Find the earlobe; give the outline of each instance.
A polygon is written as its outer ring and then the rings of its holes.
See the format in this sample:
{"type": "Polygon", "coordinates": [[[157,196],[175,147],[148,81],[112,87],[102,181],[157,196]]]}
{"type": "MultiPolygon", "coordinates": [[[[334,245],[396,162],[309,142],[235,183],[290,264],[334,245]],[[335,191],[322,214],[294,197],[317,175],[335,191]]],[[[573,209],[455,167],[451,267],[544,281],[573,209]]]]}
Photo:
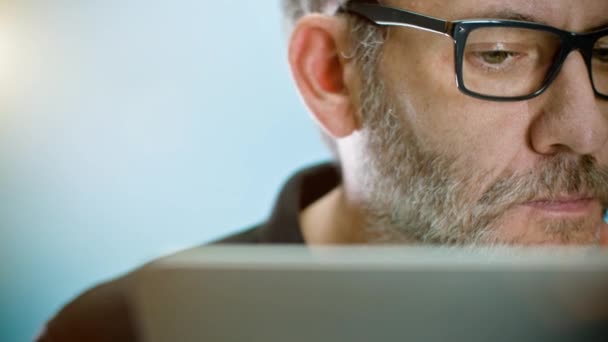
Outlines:
{"type": "Polygon", "coordinates": [[[341,138],[349,136],[359,128],[359,124],[351,96],[350,85],[347,81],[346,74],[346,69],[352,67],[350,62],[342,57],[341,52],[345,47],[346,24],[337,18],[320,15],[310,15],[301,19],[296,26],[290,40],[289,51],[289,62],[294,79],[304,101],[317,121],[327,133],[335,138],[341,138]]]}

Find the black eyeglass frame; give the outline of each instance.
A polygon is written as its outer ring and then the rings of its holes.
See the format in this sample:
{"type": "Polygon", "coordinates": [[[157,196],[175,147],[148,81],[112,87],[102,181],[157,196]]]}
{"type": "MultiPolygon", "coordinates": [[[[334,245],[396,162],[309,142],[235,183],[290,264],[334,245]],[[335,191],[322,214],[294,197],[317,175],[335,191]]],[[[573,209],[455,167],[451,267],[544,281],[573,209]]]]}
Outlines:
{"type": "Polygon", "coordinates": [[[394,7],[381,5],[374,1],[350,1],[344,4],[339,8],[338,13],[352,13],[360,16],[379,26],[400,26],[414,28],[444,35],[453,39],[455,46],[455,67],[458,89],[465,94],[480,99],[505,102],[510,101],[522,101],[531,99],[544,93],[558,76],[563,64],[572,51],[580,51],[586,63],[592,87],[596,96],[608,101],[608,94],[603,94],[596,88],[593,75],[592,67],[593,50],[596,43],[599,39],[608,35],[608,27],[588,33],[580,33],[567,31],[550,26],[532,22],[514,20],[482,19],[448,21],[394,7]],[[463,62],[466,43],[470,33],[476,29],[490,27],[509,27],[529,29],[548,32],[558,36],[561,41],[561,48],[540,89],[528,95],[509,97],[502,97],[487,95],[472,91],[466,88],[463,75],[463,62]]]}

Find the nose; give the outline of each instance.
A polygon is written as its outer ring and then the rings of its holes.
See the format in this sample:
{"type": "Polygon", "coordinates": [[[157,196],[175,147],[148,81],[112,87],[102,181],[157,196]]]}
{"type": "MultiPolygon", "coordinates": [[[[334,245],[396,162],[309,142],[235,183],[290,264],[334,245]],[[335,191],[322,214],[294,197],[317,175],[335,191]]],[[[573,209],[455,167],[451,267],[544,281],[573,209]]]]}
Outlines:
{"type": "Polygon", "coordinates": [[[576,51],[568,56],[556,80],[545,93],[535,100],[539,102],[538,107],[538,114],[530,127],[530,139],[532,147],[537,153],[545,155],[552,155],[565,152],[580,155],[595,155],[602,149],[608,148],[606,144],[608,140],[608,101],[597,98],[594,93],[586,64],[581,54],[576,51]]]}

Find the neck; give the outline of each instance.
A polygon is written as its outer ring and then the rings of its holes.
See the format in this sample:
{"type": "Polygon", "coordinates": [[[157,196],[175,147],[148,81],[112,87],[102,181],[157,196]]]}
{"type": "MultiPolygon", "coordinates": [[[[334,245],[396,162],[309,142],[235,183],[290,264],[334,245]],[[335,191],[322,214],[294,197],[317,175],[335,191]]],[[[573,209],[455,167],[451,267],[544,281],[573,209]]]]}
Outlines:
{"type": "Polygon", "coordinates": [[[364,217],[361,212],[353,202],[348,200],[343,187],[340,186],[318,200],[301,212],[299,218],[302,231],[306,243],[311,245],[365,244],[366,242],[364,231],[364,217]]]}

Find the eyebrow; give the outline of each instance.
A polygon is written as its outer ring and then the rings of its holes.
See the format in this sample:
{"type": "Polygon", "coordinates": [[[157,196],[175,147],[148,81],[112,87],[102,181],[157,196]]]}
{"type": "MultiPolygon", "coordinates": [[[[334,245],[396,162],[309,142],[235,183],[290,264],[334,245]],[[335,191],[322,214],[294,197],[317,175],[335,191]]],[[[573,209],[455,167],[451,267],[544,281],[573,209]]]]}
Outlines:
{"type": "Polygon", "coordinates": [[[520,12],[514,10],[506,9],[505,10],[493,11],[479,12],[474,14],[476,18],[482,18],[486,19],[489,18],[507,20],[514,20],[532,22],[545,25],[548,25],[548,23],[540,19],[530,15],[524,14],[520,12]]]}
{"type": "MultiPolygon", "coordinates": [[[[547,22],[531,15],[521,13],[510,9],[495,11],[482,12],[474,14],[478,18],[490,18],[506,20],[513,20],[531,22],[545,25],[549,26],[553,26],[547,22]]],[[[600,25],[594,26],[582,32],[592,32],[608,28],[608,21],[600,25]]]]}
{"type": "Polygon", "coordinates": [[[591,32],[596,31],[608,28],[608,22],[605,22],[604,24],[594,27],[593,27],[588,31],[591,32]]]}

